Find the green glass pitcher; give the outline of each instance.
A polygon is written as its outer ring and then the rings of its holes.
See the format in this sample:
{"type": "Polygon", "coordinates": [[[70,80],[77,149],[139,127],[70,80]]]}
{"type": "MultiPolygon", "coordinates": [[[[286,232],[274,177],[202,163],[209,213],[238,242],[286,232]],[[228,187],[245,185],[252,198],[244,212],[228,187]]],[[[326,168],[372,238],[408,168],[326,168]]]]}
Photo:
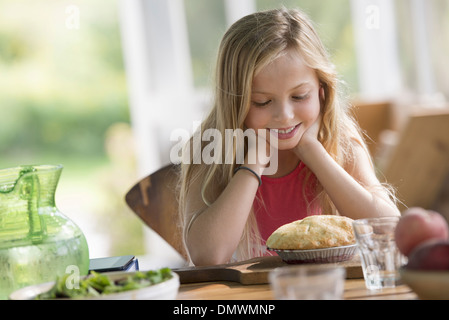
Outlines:
{"type": "Polygon", "coordinates": [[[56,280],[56,276],[61,276],[68,270],[78,270],[80,275],[88,274],[89,264],[89,257],[88,246],[84,235],[79,227],[61,213],[55,205],[55,192],[62,169],[62,165],[42,165],[38,166],[22,166],[0,170],[0,299],[7,299],[11,292],[25,286],[56,280]]]}

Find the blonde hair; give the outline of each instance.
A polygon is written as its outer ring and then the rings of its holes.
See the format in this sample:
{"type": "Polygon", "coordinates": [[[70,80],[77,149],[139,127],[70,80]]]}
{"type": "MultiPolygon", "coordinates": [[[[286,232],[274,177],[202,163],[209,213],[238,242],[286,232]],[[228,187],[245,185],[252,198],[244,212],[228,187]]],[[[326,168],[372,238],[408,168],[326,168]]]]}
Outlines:
{"type": "MultiPolygon", "coordinates": [[[[351,117],[348,104],[342,102],[338,89],[339,83],[335,69],[329,58],[328,54],[313,26],[311,20],[302,12],[298,10],[277,9],[252,14],[244,17],[232,25],[224,35],[219,48],[215,78],[215,92],[213,108],[200,127],[200,134],[210,128],[218,129],[224,138],[225,129],[244,129],[244,121],[249,111],[253,77],[257,72],[291,48],[297,50],[307,65],[315,71],[319,81],[324,90],[325,97],[322,107],[322,122],[319,134],[319,140],[335,161],[345,168],[352,160],[354,141],[367,149],[356,124],[351,117]]],[[[193,181],[201,181],[201,195],[206,207],[215,201],[233,177],[235,167],[235,144],[232,149],[234,162],[230,164],[206,164],[182,164],[180,179],[179,207],[184,235],[186,234],[191,223],[200,212],[185,212],[186,200],[193,181]]],[[[260,246],[261,242],[254,213],[251,212],[237,251],[238,259],[247,259],[261,254],[260,246]]],[[[321,186],[317,185],[316,194],[323,211],[329,214],[337,212],[321,186]]],[[[194,146],[191,138],[188,144],[191,151],[194,146]]],[[[223,140],[223,151],[225,146],[223,140]]]]}

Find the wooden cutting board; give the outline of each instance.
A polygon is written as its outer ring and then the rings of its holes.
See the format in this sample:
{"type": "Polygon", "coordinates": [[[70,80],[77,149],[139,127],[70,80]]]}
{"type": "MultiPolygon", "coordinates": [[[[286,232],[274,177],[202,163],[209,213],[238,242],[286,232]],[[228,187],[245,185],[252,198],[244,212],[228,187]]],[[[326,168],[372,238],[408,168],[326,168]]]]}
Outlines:
{"type": "MultiPolygon", "coordinates": [[[[215,281],[232,281],[247,285],[252,284],[268,284],[268,273],[277,267],[288,266],[292,266],[282,261],[279,256],[265,257],[257,258],[237,263],[213,266],[199,267],[191,267],[176,269],[172,270],[179,275],[181,284],[189,283],[215,281]]],[[[353,259],[335,264],[342,266],[346,269],[346,278],[349,279],[363,278],[359,255],[355,255],[353,259]]]]}

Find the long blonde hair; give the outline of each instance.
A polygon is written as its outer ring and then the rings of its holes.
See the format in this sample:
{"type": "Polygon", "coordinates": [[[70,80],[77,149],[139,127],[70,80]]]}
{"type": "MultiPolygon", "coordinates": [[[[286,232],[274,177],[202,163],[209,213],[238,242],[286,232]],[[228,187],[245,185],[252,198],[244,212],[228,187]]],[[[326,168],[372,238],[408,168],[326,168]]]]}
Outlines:
{"type": "MultiPolygon", "coordinates": [[[[199,130],[201,135],[208,129],[213,128],[220,131],[224,141],[225,129],[244,129],[244,121],[249,111],[253,77],[257,72],[291,48],[296,49],[310,68],[314,69],[321,85],[324,89],[325,97],[321,111],[323,116],[319,137],[320,141],[328,152],[342,167],[346,167],[352,158],[354,140],[366,148],[365,144],[356,124],[350,116],[348,104],[341,101],[338,88],[339,84],[337,74],[325,48],[317,34],[310,19],[302,12],[298,10],[277,9],[252,14],[244,17],[232,25],[224,35],[219,48],[216,68],[214,105],[208,117],[203,121],[199,130]]],[[[205,207],[214,202],[224,189],[234,175],[235,163],[235,144],[232,149],[234,162],[230,164],[191,164],[183,164],[181,168],[179,200],[179,211],[185,235],[192,221],[201,212],[186,212],[186,200],[193,181],[201,181],[201,194],[205,207]]],[[[260,237],[253,211],[251,212],[237,251],[238,260],[260,255],[260,237]]],[[[335,213],[335,208],[319,184],[315,192],[325,213],[335,213]]],[[[192,139],[187,143],[191,151],[194,146],[192,139]]]]}

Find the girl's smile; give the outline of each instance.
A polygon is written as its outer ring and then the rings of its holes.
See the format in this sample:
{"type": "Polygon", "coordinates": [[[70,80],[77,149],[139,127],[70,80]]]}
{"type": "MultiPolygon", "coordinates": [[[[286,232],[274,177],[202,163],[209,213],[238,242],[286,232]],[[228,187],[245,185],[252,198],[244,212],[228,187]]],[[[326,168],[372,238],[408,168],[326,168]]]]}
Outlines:
{"type": "Polygon", "coordinates": [[[275,137],[279,140],[287,140],[295,136],[298,131],[299,127],[300,127],[301,123],[291,127],[285,128],[281,128],[277,129],[273,128],[269,128],[270,132],[271,135],[275,137]]]}

